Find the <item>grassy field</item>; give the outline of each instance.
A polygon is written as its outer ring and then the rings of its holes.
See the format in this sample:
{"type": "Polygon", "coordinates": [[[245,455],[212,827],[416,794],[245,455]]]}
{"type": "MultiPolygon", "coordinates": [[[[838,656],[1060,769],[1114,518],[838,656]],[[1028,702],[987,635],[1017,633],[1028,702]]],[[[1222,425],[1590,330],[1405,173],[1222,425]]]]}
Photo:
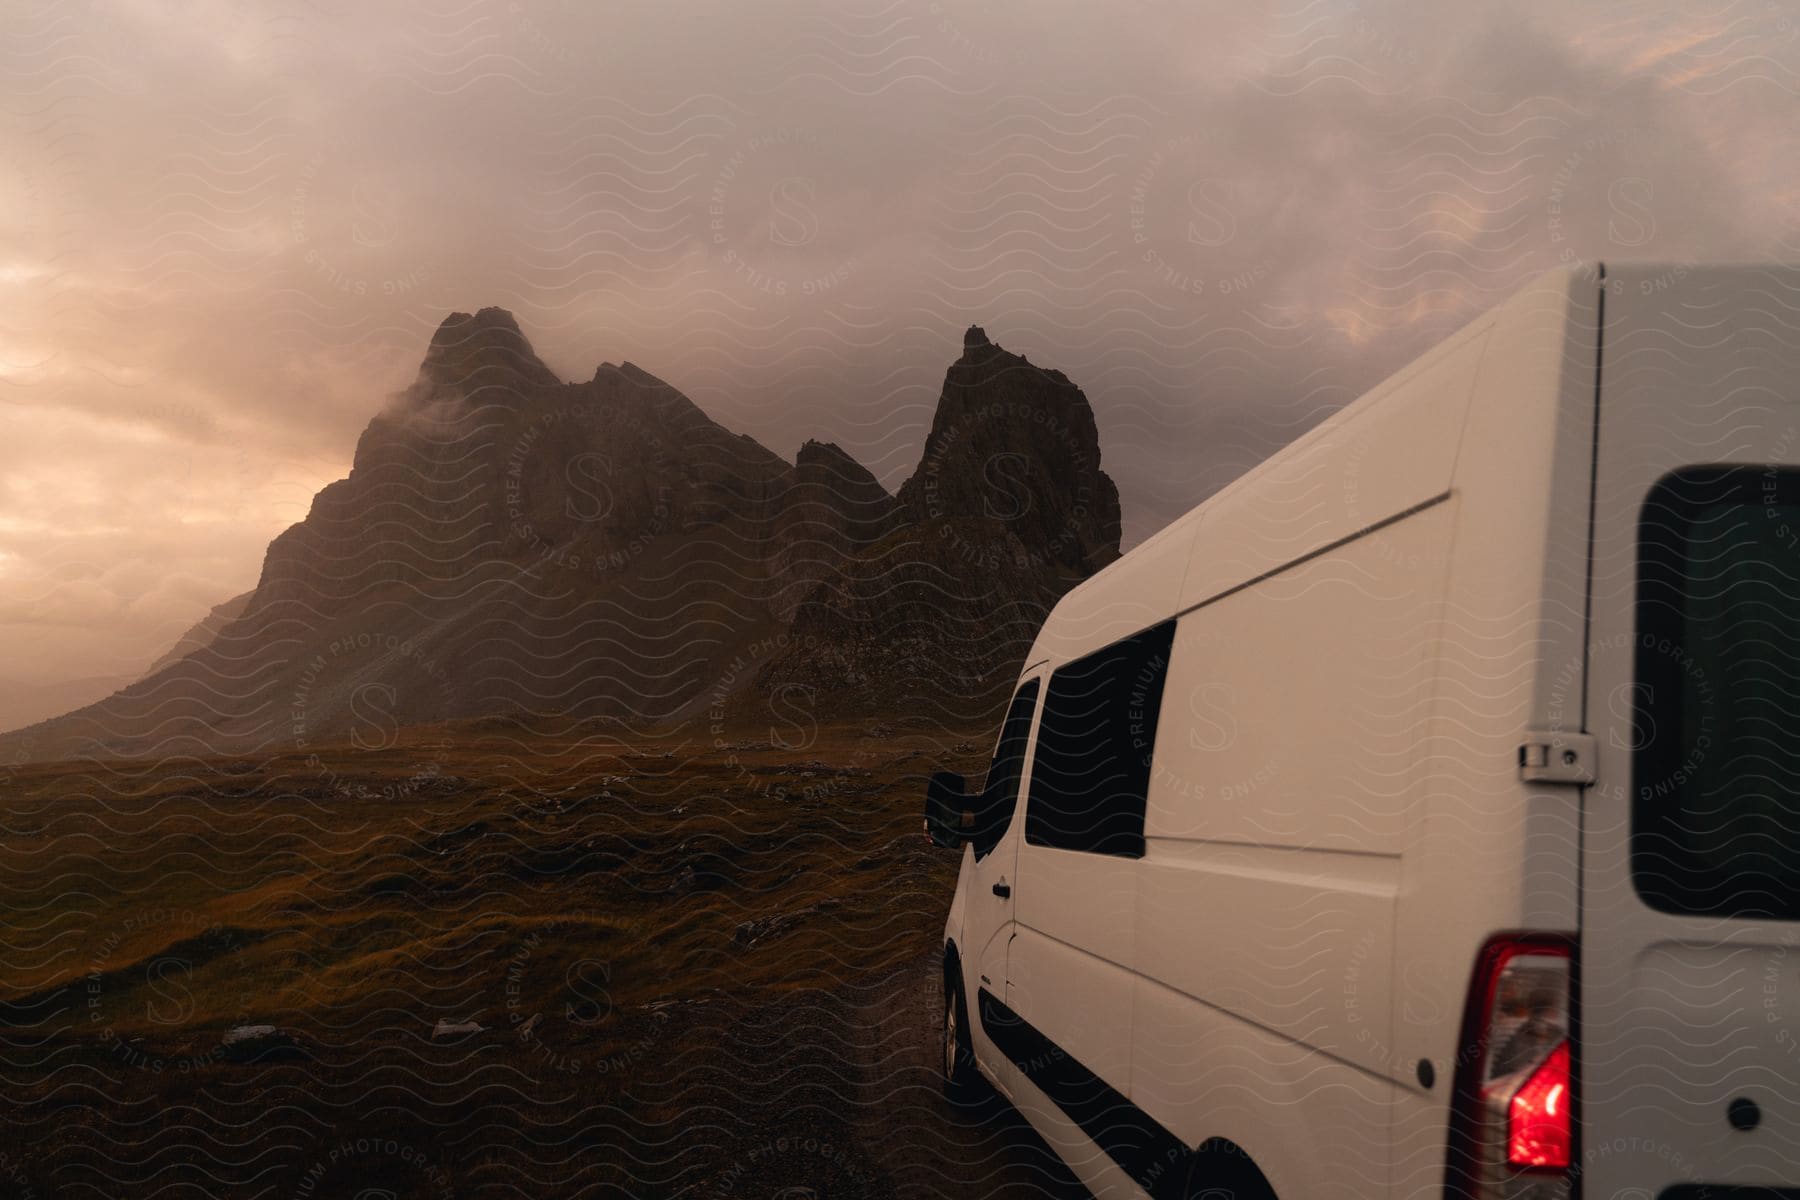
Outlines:
{"type": "MultiPolygon", "coordinates": [[[[392,1197],[634,1195],[890,1194],[916,1184],[941,1195],[955,1171],[922,1180],[914,1169],[969,1148],[889,1145],[897,1071],[921,1094],[930,1087],[932,964],[956,869],[955,856],[928,848],[918,826],[924,775],[940,766],[980,774],[990,731],[954,737],[875,728],[824,728],[800,747],[711,731],[643,740],[523,738],[504,727],[408,730],[393,747],[252,760],[23,768],[5,785],[0,827],[0,1064],[7,1096],[0,1187],[20,1196],[392,1197]]],[[[998,1159],[974,1170],[996,1186],[1018,1173],[998,1159]]]]}

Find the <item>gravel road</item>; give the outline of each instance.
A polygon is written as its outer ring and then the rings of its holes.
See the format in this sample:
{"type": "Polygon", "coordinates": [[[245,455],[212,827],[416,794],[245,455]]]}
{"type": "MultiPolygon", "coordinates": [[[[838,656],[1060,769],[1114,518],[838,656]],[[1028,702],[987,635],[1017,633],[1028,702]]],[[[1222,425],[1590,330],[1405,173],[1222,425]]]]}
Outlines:
{"type": "Polygon", "coordinates": [[[964,1106],[943,1098],[937,1068],[940,991],[935,958],[924,958],[889,977],[834,993],[810,991],[742,1012],[722,1007],[711,1016],[730,1025],[721,1057],[688,1077],[682,1093],[686,1112],[716,1114],[719,1127],[691,1125],[676,1138],[708,1161],[697,1177],[690,1176],[680,1195],[835,1200],[878,1198],[992,1197],[1001,1200],[1080,1200],[1088,1192],[1004,1100],[991,1093],[964,1106]]]}

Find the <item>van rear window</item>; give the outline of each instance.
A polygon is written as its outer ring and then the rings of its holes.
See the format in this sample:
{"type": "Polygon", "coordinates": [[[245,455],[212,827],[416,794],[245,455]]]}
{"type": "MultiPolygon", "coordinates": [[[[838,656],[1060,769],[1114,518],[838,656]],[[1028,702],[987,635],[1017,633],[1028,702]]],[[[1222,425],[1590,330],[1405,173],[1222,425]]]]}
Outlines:
{"type": "Polygon", "coordinates": [[[1146,802],[1156,730],[1174,631],[1171,620],[1059,668],[1050,676],[1029,784],[1025,829],[1028,844],[1129,857],[1143,857],[1146,802]]]}
{"type": "Polygon", "coordinates": [[[1653,907],[1683,914],[1800,919],[1800,471],[1745,466],[1688,469],[1666,477],[1649,494],[1640,518],[1633,721],[1632,868],[1639,894],[1653,907]]]}

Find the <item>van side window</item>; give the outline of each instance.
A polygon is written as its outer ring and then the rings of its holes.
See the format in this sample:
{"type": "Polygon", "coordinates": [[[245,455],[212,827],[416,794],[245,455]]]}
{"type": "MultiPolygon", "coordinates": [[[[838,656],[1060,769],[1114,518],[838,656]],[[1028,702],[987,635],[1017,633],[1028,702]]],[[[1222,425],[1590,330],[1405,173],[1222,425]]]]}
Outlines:
{"type": "Polygon", "coordinates": [[[976,830],[971,840],[976,857],[983,857],[996,846],[1010,825],[1016,807],[1025,754],[1040,687],[1038,679],[1032,679],[1020,688],[1008,709],[976,810],[976,830]]]}
{"type": "Polygon", "coordinates": [[[1057,669],[1050,678],[1031,777],[1025,827],[1026,842],[1034,845],[1127,857],[1143,856],[1146,802],[1156,730],[1175,624],[1170,620],[1057,669]]]}
{"type": "Polygon", "coordinates": [[[1770,466],[1694,467],[1665,477],[1647,496],[1640,518],[1635,679],[1627,694],[1632,717],[1632,869],[1639,893],[1653,907],[1675,913],[1793,920],[1800,917],[1800,472],[1770,466]]]}

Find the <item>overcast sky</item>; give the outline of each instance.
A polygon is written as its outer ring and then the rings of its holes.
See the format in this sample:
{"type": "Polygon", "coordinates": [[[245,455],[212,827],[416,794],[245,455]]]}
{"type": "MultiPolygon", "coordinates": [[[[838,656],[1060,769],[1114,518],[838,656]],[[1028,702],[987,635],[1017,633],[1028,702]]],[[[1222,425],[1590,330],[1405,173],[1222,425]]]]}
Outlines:
{"type": "Polygon", "coordinates": [[[1123,492],[1127,542],[1136,542],[1535,274],[1569,257],[1793,258],[1800,247],[1800,3],[1756,0],[1616,4],[1190,0],[634,0],[75,2],[9,3],[0,75],[0,681],[138,672],[213,604],[255,584],[265,544],[349,466],[357,435],[388,393],[410,381],[431,331],[449,310],[510,307],[551,367],[570,380],[624,358],[670,380],[725,424],[790,457],[807,436],[840,442],[894,488],[915,468],[941,379],[967,323],[1077,381],[1097,407],[1105,463],[1123,492]]]}

